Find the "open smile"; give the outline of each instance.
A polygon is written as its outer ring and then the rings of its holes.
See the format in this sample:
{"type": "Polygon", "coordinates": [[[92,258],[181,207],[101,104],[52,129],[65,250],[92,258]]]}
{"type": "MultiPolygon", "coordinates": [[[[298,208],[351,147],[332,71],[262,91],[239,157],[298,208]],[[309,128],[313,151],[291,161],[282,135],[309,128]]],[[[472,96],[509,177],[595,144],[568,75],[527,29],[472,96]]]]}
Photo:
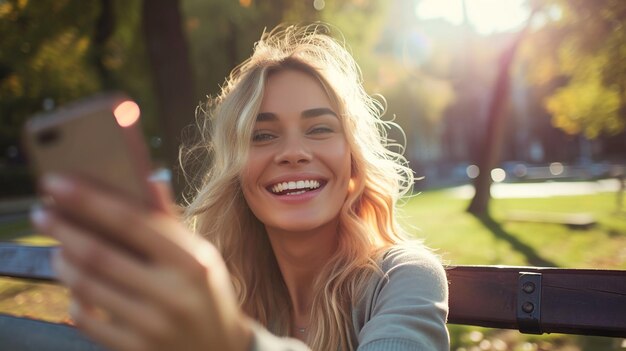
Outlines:
{"type": "Polygon", "coordinates": [[[302,180],[286,181],[273,184],[266,187],[268,191],[275,195],[282,196],[284,195],[291,196],[303,194],[307,192],[316,190],[321,188],[325,186],[327,182],[323,180],[311,179],[304,179],[302,180]]]}

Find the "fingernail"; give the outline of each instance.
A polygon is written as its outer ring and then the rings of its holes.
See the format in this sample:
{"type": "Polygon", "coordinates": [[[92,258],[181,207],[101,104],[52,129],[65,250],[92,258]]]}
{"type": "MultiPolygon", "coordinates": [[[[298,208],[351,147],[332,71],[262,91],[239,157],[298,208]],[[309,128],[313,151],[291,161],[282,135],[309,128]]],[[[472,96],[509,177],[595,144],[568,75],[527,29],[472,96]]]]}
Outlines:
{"type": "Polygon", "coordinates": [[[72,318],[76,318],[79,315],[80,311],[80,307],[78,302],[77,302],[73,299],[71,299],[69,305],[68,311],[70,315],[72,318]]]}
{"type": "Polygon", "coordinates": [[[151,173],[149,177],[149,181],[161,182],[169,184],[170,183],[172,178],[171,173],[171,171],[165,168],[159,168],[151,173]]]}
{"type": "Polygon", "coordinates": [[[55,193],[63,194],[67,194],[72,190],[72,186],[70,182],[62,177],[54,174],[50,174],[52,175],[47,175],[43,177],[42,183],[45,190],[55,193]]]}
{"type": "Polygon", "coordinates": [[[45,226],[48,223],[49,219],[49,215],[41,206],[37,205],[31,209],[30,216],[31,222],[37,227],[41,227],[45,226]]]}
{"type": "Polygon", "coordinates": [[[81,279],[80,271],[73,266],[69,263],[60,255],[54,257],[52,263],[53,269],[55,273],[57,279],[71,289],[75,284],[75,283],[81,279]]]}

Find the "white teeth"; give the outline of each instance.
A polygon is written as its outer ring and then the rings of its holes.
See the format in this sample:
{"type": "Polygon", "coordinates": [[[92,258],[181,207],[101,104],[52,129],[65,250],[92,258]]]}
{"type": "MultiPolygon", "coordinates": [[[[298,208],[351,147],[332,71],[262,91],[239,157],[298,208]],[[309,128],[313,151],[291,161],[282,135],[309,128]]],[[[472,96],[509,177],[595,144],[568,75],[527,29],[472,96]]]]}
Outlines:
{"type": "Polygon", "coordinates": [[[301,191],[294,192],[290,192],[285,195],[297,195],[302,194],[306,192],[305,190],[299,190],[301,191]]]}
{"type": "Polygon", "coordinates": [[[319,181],[315,180],[301,180],[297,181],[293,181],[278,183],[271,187],[272,192],[277,193],[282,192],[286,190],[294,190],[301,189],[301,191],[291,192],[290,191],[289,195],[295,195],[303,193],[307,190],[315,189],[320,187],[319,181]]]}

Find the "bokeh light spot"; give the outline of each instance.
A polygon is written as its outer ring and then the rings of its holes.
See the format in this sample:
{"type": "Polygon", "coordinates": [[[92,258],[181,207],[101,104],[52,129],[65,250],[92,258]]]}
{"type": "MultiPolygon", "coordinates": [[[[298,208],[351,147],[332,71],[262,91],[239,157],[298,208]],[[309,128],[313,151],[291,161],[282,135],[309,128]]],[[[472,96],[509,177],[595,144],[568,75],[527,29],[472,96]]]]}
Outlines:
{"type": "Polygon", "coordinates": [[[325,7],[325,1],[323,0],[314,0],[313,5],[315,9],[315,10],[320,11],[324,9],[325,7]]]}
{"type": "Polygon", "coordinates": [[[519,178],[522,178],[526,176],[528,172],[527,167],[523,164],[516,164],[513,170],[514,175],[519,178]]]}
{"type": "Polygon", "coordinates": [[[469,178],[471,179],[475,179],[479,175],[480,171],[479,172],[479,167],[475,165],[469,165],[466,169],[466,173],[469,178]]]}
{"type": "Polygon", "coordinates": [[[554,162],[550,164],[549,169],[550,173],[554,176],[557,176],[563,174],[564,170],[564,167],[562,163],[558,162],[554,162]]]}
{"type": "Polygon", "coordinates": [[[498,183],[504,181],[506,178],[506,172],[501,168],[496,168],[491,170],[491,177],[494,182],[498,183]]]}
{"type": "Polygon", "coordinates": [[[137,122],[140,116],[140,111],[139,106],[134,102],[129,100],[123,102],[116,107],[113,112],[118,124],[122,127],[127,127],[137,122]]]}

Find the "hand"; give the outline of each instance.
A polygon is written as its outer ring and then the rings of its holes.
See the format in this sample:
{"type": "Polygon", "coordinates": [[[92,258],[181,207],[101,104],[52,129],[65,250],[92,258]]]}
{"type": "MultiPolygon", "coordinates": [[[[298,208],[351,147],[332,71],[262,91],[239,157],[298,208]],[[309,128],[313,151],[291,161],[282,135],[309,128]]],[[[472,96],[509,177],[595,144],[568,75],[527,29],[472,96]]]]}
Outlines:
{"type": "Polygon", "coordinates": [[[238,306],[227,269],[219,253],[209,242],[189,232],[169,210],[171,203],[163,191],[159,191],[159,210],[149,210],[136,207],[83,181],[54,176],[44,179],[41,187],[44,194],[52,197],[54,204],[53,208],[34,210],[32,220],[37,229],[61,242],[62,250],[54,259],[53,264],[60,280],[70,288],[73,305],[70,312],[77,326],[94,340],[109,348],[119,350],[245,350],[249,348],[251,334],[248,320],[238,306]]]}

